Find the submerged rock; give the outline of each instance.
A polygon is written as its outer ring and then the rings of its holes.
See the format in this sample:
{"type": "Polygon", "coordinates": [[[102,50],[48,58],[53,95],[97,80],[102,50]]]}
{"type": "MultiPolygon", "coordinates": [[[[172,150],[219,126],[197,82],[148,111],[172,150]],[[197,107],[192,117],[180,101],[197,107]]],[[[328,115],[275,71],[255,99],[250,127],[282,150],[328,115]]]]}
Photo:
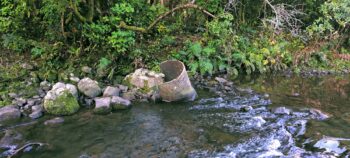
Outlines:
{"type": "Polygon", "coordinates": [[[53,86],[53,89],[49,91],[46,95],[44,99],[44,109],[49,113],[55,115],[69,115],[73,114],[78,111],[80,107],[77,100],[77,91],[74,85],[59,83],[58,83],[53,86]]]}
{"type": "Polygon", "coordinates": [[[20,110],[17,108],[13,106],[7,106],[0,109],[0,121],[3,121],[13,119],[20,118],[21,114],[20,110]]]}
{"type": "Polygon", "coordinates": [[[78,88],[80,92],[81,92],[85,95],[91,98],[93,98],[99,96],[101,93],[102,92],[100,86],[99,88],[98,82],[93,80],[89,78],[85,78],[81,80],[80,80],[78,84],[78,88]]]}
{"type": "Polygon", "coordinates": [[[52,119],[51,119],[44,122],[44,125],[50,125],[59,124],[64,122],[64,119],[61,117],[57,117],[52,119]]]}

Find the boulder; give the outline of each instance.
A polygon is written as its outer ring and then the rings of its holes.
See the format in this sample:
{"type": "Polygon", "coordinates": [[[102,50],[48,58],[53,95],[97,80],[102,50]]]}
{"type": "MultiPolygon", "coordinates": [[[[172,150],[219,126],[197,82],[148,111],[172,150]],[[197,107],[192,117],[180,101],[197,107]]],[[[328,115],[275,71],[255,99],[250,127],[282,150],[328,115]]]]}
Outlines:
{"type": "Polygon", "coordinates": [[[111,98],[109,97],[104,97],[102,98],[96,98],[94,99],[95,103],[95,107],[93,111],[96,114],[107,114],[111,112],[111,98]]]}
{"type": "Polygon", "coordinates": [[[113,110],[120,110],[127,109],[131,107],[131,102],[128,100],[118,96],[113,96],[111,99],[111,103],[113,110]]]}
{"type": "Polygon", "coordinates": [[[44,108],[49,114],[58,115],[69,115],[73,114],[78,111],[80,107],[77,100],[78,94],[76,87],[74,85],[61,83],[59,82],[54,85],[52,89],[48,92],[44,98],[44,108]]]}
{"type": "Polygon", "coordinates": [[[103,95],[103,97],[106,97],[119,96],[120,92],[120,89],[116,87],[113,87],[109,86],[104,90],[103,95]]]}
{"type": "Polygon", "coordinates": [[[151,88],[159,85],[163,83],[164,81],[164,74],[160,73],[156,73],[153,71],[152,71],[145,69],[142,68],[135,70],[135,72],[126,76],[124,80],[129,84],[130,84],[138,88],[151,88]]]}
{"type": "Polygon", "coordinates": [[[100,86],[99,88],[98,82],[93,80],[89,78],[85,78],[81,80],[80,80],[78,84],[78,88],[80,92],[81,92],[85,95],[91,98],[93,98],[99,96],[101,93],[102,92],[100,86]]]}
{"type": "Polygon", "coordinates": [[[20,110],[16,108],[13,106],[6,106],[0,109],[0,121],[3,121],[13,119],[20,118],[21,114],[20,110]]]}

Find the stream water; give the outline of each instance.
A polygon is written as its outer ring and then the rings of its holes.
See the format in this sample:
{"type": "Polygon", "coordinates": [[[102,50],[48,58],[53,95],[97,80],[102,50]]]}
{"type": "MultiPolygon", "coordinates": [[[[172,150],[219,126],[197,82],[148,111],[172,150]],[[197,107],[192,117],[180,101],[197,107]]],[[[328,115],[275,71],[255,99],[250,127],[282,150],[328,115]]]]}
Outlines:
{"type": "Polygon", "coordinates": [[[36,148],[22,154],[21,157],[28,158],[33,157],[37,158],[104,157],[234,157],[272,157],[276,156],[297,157],[317,157],[346,156],[350,148],[349,141],[340,141],[341,152],[332,151],[328,152],[315,148],[314,144],[325,136],[337,138],[350,138],[350,76],[330,76],[319,78],[308,78],[296,77],[288,78],[277,76],[260,76],[253,78],[244,78],[233,81],[238,88],[236,95],[231,96],[219,97],[205,90],[198,91],[200,99],[194,102],[182,103],[142,103],[136,104],[129,110],[112,113],[108,115],[94,115],[88,110],[82,110],[76,115],[64,117],[65,123],[46,127],[42,122],[53,117],[47,115],[37,121],[34,125],[15,128],[14,130],[22,135],[24,142],[40,142],[50,144],[43,148],[36,148]],[[327,120],[321,113],[309,111],[313,108],[318,109],[330,116],[327,120]],[[286,107],[287,111],[275,111],[277,107],[286,107]]]}

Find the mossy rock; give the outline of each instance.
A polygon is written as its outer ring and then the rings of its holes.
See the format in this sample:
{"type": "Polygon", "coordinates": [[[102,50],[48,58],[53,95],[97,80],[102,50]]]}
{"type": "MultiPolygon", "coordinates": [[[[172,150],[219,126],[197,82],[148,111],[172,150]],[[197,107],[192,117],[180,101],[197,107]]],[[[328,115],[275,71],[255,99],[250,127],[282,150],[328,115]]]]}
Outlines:
{"type": "Polygon", "coordinates": [[[76,113],[79,109],[80,107],[78,102],[76,98],[67,90],[65,90],[58,97],[53,100],[45,100],[44,103],[44,107],[46,111],[50,114],[57,115],[70,115],[76,113]]]}
{"type": "Polygon", "coordinates": [[[112,109],[109,107],[101,107],[99,108],[95,108],[93,111],[94,114],[103,115],[105,115],[110,113],[112,109]]]}

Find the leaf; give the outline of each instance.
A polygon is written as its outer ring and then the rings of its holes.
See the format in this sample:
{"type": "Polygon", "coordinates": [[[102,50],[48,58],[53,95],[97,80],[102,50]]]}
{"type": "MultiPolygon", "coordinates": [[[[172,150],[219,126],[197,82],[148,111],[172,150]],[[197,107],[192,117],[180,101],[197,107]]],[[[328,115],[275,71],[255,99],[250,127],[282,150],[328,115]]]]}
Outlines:
{"type": "Polygon", "coordinates": [[[201,56],[202,47],[201,47],[200,43],[196,42],[197,43],[192,44],[189,49],[194,56],[199,57],[201,56]]]}
{"type": "Polygon", "coordinates": [[[97,66],[101,69],[105,69],[110,63],[111,65],[111,61],[109,59],[102,57],[99,61],[99,65],[97,66]]]}

